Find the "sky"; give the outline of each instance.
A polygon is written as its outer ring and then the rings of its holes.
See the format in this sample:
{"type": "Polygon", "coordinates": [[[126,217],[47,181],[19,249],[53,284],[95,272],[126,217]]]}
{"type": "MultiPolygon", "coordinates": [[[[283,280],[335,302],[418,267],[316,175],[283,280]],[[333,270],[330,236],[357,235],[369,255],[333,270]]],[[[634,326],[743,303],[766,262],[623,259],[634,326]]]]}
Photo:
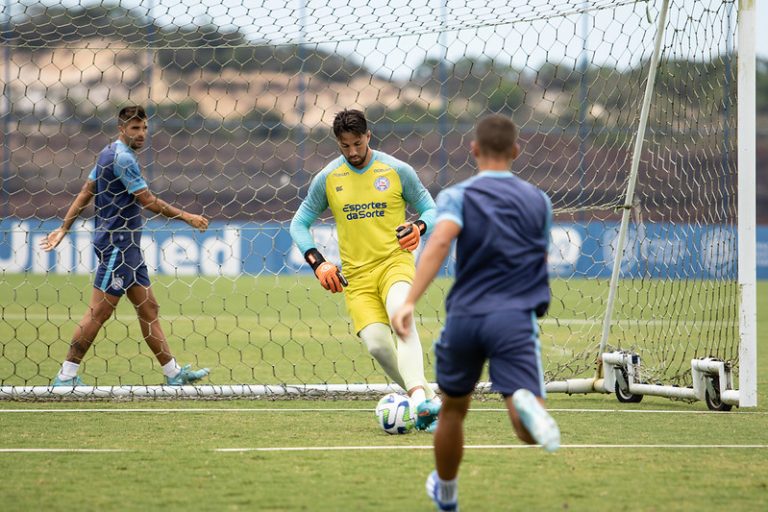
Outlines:
{"type": "MultiPolygon", "coordinates": [[[[395,79],[428,57],[456,59],[466,54],[480,54],[492,56],[517,68],[538,67],[545,61],[574,61],[582,56],[583,17],[577,12],[586,5],[590,8],[589,31],[586,48],[590,62],[621,67],[635,65],[644,55],[630,49],[652,44],[654,31],[646,11],[646,2],[631,0],[61,0],[63,5],[119,4],[152,15],[160,24],[201,25],[212,23],[224,29],[238,30],[251,39],[275,43],[324,43],[321,48],[362,60],[368,69],[379,73],[391,71],[395,79]],[[443,37],[435,35],[441,26],[449,28],[443,37]],[[547,15],[551,18],[545,21],[532,21],[547,15]],[[522,19],[523,23],[510,23],[522,19]]],[[[758,14],[757,27],[768,27],[768,0],[755,0],[758,14]]],[[[40,0],[6,0],[0,8],[4,13],[7,4],[14,13],[40,0]]],[[[670,42],[678,52],[696,51],[695,37],[690,41],[670,42]]],[[[761,31],[756,50],[760,56],[768,58],[768,36],[761,31]]],[[[707,12],[698,7],[703,3],[698,0],[671,0],[698,10],[698,16],[707,19],[707,12]]],[[[650,19],[654,18],[662,0],[648,0],[650,19]]],[[[709,19],[716,32],[722,30],[725,19],[709,19]]]]}
{"type": "MultiPolygon", "coordinates": [[[[647,3],[630,0],[253,0],[135,0],[144,8],[150,7],[157,20],[169,23],[203,23],[209,19],[219,26],[237,29],[252,39],[274,43],[329,43],[319,45],[324,50],[351,56],[379,75],[391,74],[392,79],[409,79],[414,68],[427,58],[446,58],[454,62],[465,55],[486,55],[517,69],[537,69],[546,61],[571,65],[584,56],[595,65],[610,65],[620,68],[632,67],[648,56],[653,41],[656,15],[662,0],[651,0],[647,3]],[[591,14],[586,20],[577,12],[586,5],[591,14]],[[442,37],[436,34],[441,25],[449,29],[442,37]],[[589,35],[585,45],[580,35],[585,33],[585,20],[589,35]]],[[[667,35],[668,49],[682,56],[709,57],[698,53],[698,38],[709,37],[703,23],[699,33],[692,38],[676,40],[671,30],[667,35]]],[[[717,31],[725,32],[726,19],[709,14],[699,0],[673,0],[669,19],[675,19],[675,3],[683,3],[717,31]]],[[[768,27],[768,0],[756,0],[758,14],[757,27],[768,27]]],[[[763,35],[757,42],[758,54],[768,59],[768,36],[763,35]]],[[[680,18],[678,26],[690,27],[686,20],[680,18]]]]}
{"type": "MultiPolygon", "coordinates": [[[[343,55],[382,78],[398,81],[413,80],[416,68],[427,59],[445,59],[454,62],[465,56],[492,58],[499,65],[522,70],[538,70],[546,61],[573,69],[582,58],[594,66],[606,65],[621,69],[634,67],[649,58],[655,33],[655,19],[663,0],[433,0],[61,0],[62,5],[119,4],[155,19],[158,24],[168,26],[203,26],[212,24],[224,30],[237,30],[251,40],[274,44],[296,44],[302,42],[328,52],[343,55]],[[590,14],[584,17],[580,12],[586,5],[590,14]],[[440,27],[448,28],[440,35],[440,27]]],[[[722,34],[728,33],[727,23],[735,23],[735,9],[731,3],[732,15],[729,19],[724,8],[713,14],[703,7],[701,0],[672,0],[670,20],[689,31],[691,25],[685,17],[676,14],[675,4],[683,4],[703,21],[693,34],[678,35],[673,29],[666,32],[665,51],[674,58],[693,58],[707,60],[731,44],[722,34]],[[705,52],[702,40],[714,34],[720,46],[705,52]]],[[[756,4],[758,34],[756,50],[759,56],[768,59],[768,35],[759,28],[768,26],[768,0],[754,0],[756,4]]],[[[0,8],[4,12],[7,4],[16,15],[27,5],[37,4],[40,0],[7,0],[0,8]]]]}

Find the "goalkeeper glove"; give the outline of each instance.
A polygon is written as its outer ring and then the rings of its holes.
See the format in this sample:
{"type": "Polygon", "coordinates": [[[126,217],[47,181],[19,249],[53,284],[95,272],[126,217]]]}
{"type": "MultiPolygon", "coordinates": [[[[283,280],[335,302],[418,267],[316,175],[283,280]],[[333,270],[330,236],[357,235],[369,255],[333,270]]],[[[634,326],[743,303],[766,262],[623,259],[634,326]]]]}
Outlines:
{"type": "Polygon", "coordinates": [[[312,268],[316,276],[323,287],[333,293],[337,293],[343,291],[343,286],[348,286],[348,282],[336,265],[327,261],[315,248],[308,250],[305,254],[305,259],[312,268]]]}
{"type": "Polygon", "coordinates": [[[425,233],[427,228],[426,223],[420,220],[413,223],[408,223],[402,224],[396,228],[396,235],[401,248],[412,252],[418,248],[421,236],[425,233]]]}

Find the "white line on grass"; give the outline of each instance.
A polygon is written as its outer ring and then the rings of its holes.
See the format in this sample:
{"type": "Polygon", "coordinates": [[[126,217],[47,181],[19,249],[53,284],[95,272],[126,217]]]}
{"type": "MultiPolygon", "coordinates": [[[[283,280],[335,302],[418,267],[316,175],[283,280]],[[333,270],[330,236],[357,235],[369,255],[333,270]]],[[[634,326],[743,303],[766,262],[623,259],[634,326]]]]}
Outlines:
{"type": "MultiPolygon", "coordinates": [[[[433,450],[433,445],[399,446],[383,445],[385,446],[330,446],[283,447],[239,448],[219,448],[212,451],[222,453],[265,452],[293,452],[358,451],[409,450],[433,450]]],[[[688,445],[664,444],[624,444],[618,445],[592,444],[562,445],[559,449],[767,449],[768,445],[708,445],[704,444],[688,445]]],[[[122,449],[86,449],[48,448],[0,448],[0,454],[7,453],[134,453],[142,450],[122,449]]],[[[473,450],[516,449],[536,449],[538,445],[466,445],[464,449],[473,450]]]]}
{"type": "Polygon", "coordinates": [[[190,413],[202,413],[215,412],[219,413],[232,412],[238,413],[259,412],[367,412],[373,412],[373,408],[270,408],[131,408],[123,409],[101,408],[81,408],[65,409],[0,409],[0,413],[87,413],[91,412],[104,413],[190,413]]]}
{"type": "MultiPolygon", "coordinates": [[[[258,413],[262,412],[275,413],[281,412],[285,413],[306,412],[324,413],[353,412],[362,412],[369,413],[373,412],[373,408],[127,408],[123,409],[113,408],[53,408],[51,409],[0,409],[0,414],[7,413],[107,413],[207,413],[211,412],[224,413],[230,412],[235,413],[258,413]]],[[[551,408],[547,411],[561,413],[620,413],[643,414],[702,414],[727,416],[738,415],[767,415],[768,411],[741,411],[721,412],[717,411],[665,410],[606,409],[573,409],[551,408]]],[[[469,411],[475,413],[482,412],[507,412],[506,408],[473,408],[469,411]]]]}
{"type": "MultiPolygon", "coordinates": [[[[659,319],[619,319],[613,321],[613,325],[624,325],[633,326],[637,324],[655,326],[665,326],[692,325],[704,327],[715,326],[732,327],[737,325],[735,320],[706,320],[684,319],[671,320],[659,319]]],[[[193,321],[220,319],[226,317],[237,318],[241,320],[253,319],[254,321],[275,320],[282,319],[277,315],[253,315],[235,314],[223,312],[214,316],[210,315],[191,314],[187,315],[177,315],[163,314],[163,320],[168,321],[186,320],[193,321]]],[[[76,323],[80,320],[81,316],[59,313],[3,312],[2,320],[51,321],[67,321],[76,323]]],[[[546,318],[539,320],[539,324],[554,326],[581,325],[599,325],[604,321],[600,318],[546,318]]],[[[422,323],[433,322],[444,322],[444,317],[420,316],[422,323]]]]}
{"type": "MultiPolygon", "coordinates": [[[[223,448],[215,449],[214,452],[225,453],[258,452],[294,452],[317,451],[365,451],[388,450],[433,450],[433,445],[403,446],[384,446],[347,446],[325,447],[274,447],[252,448],[223,448]]],[[[616,445],[594,444],[583,444],[579,445],[561,445],[560,449],[766,449],[768,445],[706,445],[702,444],[692,445],[658,444],[630,444],[616,445]]],[[[464,448],[481,450],[492,449],[523,449],[540,448],[536,445],[521,445],[465,445],[464,448]]]]}
{"type": "MultiPolygon", "coordinates": [[[[720,415],[724,414],[753,415],[766,415],[768,412],[764,411],[731,411],[727,412],[723,411],[697,410],[650,410],[620,409],[568,409],[548,408],[547,410],[551,412],[575,412],[580,413],[584,412],[607,413],[629,413],[633,414],[638,413],[665,414],[709,414],[720,415]]],[[[506,411],[506,409],[495,409],[501,411],[506,411]]],[[[484,409],[474,409],[474,411],[482,410],[484,409]]]]}
{"type": "Polygon", "coordinates": [[[0,448],[0,453],[114,453],[129,452],[133,450],[113,449],[84,449],[52,448],[0,448]]]}

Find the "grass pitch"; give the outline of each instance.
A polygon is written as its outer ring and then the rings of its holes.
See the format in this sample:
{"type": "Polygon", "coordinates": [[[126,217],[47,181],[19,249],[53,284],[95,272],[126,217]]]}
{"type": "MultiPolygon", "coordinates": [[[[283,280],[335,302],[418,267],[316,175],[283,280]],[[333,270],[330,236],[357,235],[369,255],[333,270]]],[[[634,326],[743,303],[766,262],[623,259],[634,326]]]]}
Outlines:
{"type": "MultiPolygon", "coordinates": [[[[63,402],[0,402],[0,457],[7,476],[0,481],[0,508],[5,511],[52,510],[141,510],[373,511],[432,510],[422,485],[433,464],[430,435],[419,433],[391,437],[377,429],[371,400],[259,400],[178,401],[158,400],[63,402]]],[[[563,448],[552,455],[518,443],[501,404],[495,395],[474,403],[466,424],[466,452],[460,475],[460,498],[463,511],[542,510],[710,510],[763,511],[768,503],[768,341],[768,304],[761,299],[758,315],[758,408],[712,414],[703,403],[691,404],[647,396],[641,404],[619,404],[612,395],[550,396],[549,405],[562,430],[563,448]]],[[[158,279],[156,285],[170,342],[180,360],[214,367],[213,382],[313,382],[332,381],[350,371],[349,381],[384,382],[342,320],[343,304],[338,298],[322,295],[301,280],[287,287],[272,279],[186,282],[158,279]],[[215,290],[201,299],[195,286],[215,290]],[[278,359],[287,355],[292,365],[278,359]]],[[[2,315],[0,373],[5,385],[44,385],[53,376],[65,352],[71,330],[84,308],[79,293],[88,292],[88,281],[61,276],[44,279],[11,276],[0,300],[2,315]]],[[[131,308],[125,303],[87,358],[85,377],[100,384],[159,382],[161,374],[140,340],[131,308]]],[[[441,321],[439,290],[420,304],[425,351],[441,321]]],[[[544,333],[561,346],[576,342],[552,334],[556,328],[573,331],[590,322],[543,325],[544,333]]],[[[758,297],[768,297],[768,283],[759,283],[758,297]]],[[[678,317],[682,325],[696,317],[695,312],[678,317]]]]}
{"type": "MultiPolygon", "coordinates": [[[[0,497],[4,510],[65,510],[64,504],[75,504],[78,510],[253,510],[265,511],[431,510],[422,485],[433,464],[430,434],[416,433],[392,437],[379,430],[373,418],[374,401],[299,401],[157,402],[48,404],[3,403],[1,449],[87,449],[91,452],[3,452],[0,457],[9,475],[0,482],[0,497]],[[40,412],[6,412],[21,408],[40,412]]],[[[467,418],[465,459],[460,475],[460,496],[463,509],[481,511],[518,510],[604,510],[606,506],[619,510],[763,510],[768,488],[768,447],[765,410],[713,414],[692,406],[649,398],[629,411],[607,396],[556,397],[549,402],[562,431],[564,447],[553,455],[519,443],[497,401],[477,403],[467,418]]]]}
{"type": "MultiPolygon", "coordinates": [[[[152,285],[160,306],[160,321],[177,361],[214,370],[207,382],[214,384],[265,384],[382,383],[386,380],[355,334],[347,315],[342,294],[329,294],[310,276],[217,278],[154,276],[152,285]]],[[[609,341],[623,348],[641,347],[645,366],[659,374],[646,377],[647,382],[659,380],[672,384],[667,377],[690,372],[690,358],[695,354],[715,355],[730,361],[738,358],[738,333],[735,283],[692,281],[622,280],[609,341]]],[[[76,325],[86,311],[91,292],[91,278],[83,275],[3,275],[5,293],[0,294],[0,386],[46,386],[58,371],[76,325]]],[[[543,359],[547,380],[593,376],[609,284],[602,279],[552,280],[553,300],[549,314],[540,322],[543,359]]],[[[82,364],[81,374],[86,384],[104,386],[161,384],[161,370],[142,339],[135,313],[129,301],[123,298],[114,317],[108,321],[82,364]]],[[[417,305],[418,325],[426,360],[427,375],[433,375],[431,346],[444,324],[444,298],[452,281],[439,278],[417,305]]]]}

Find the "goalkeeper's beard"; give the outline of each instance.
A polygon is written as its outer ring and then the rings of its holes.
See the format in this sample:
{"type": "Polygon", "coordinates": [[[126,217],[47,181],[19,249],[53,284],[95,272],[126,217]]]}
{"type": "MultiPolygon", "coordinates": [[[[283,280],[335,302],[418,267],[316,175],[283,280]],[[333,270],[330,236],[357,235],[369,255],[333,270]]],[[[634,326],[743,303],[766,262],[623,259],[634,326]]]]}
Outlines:
{"type": "Polygon", "coordinates": [[[362,168],[367,158],[370,148],[368,147],[366,148],[366,152],[359,160],[359,164],[354,161],[350,159],[348,159],[349,163],[355,167],[358,168],[362,168]]]}

